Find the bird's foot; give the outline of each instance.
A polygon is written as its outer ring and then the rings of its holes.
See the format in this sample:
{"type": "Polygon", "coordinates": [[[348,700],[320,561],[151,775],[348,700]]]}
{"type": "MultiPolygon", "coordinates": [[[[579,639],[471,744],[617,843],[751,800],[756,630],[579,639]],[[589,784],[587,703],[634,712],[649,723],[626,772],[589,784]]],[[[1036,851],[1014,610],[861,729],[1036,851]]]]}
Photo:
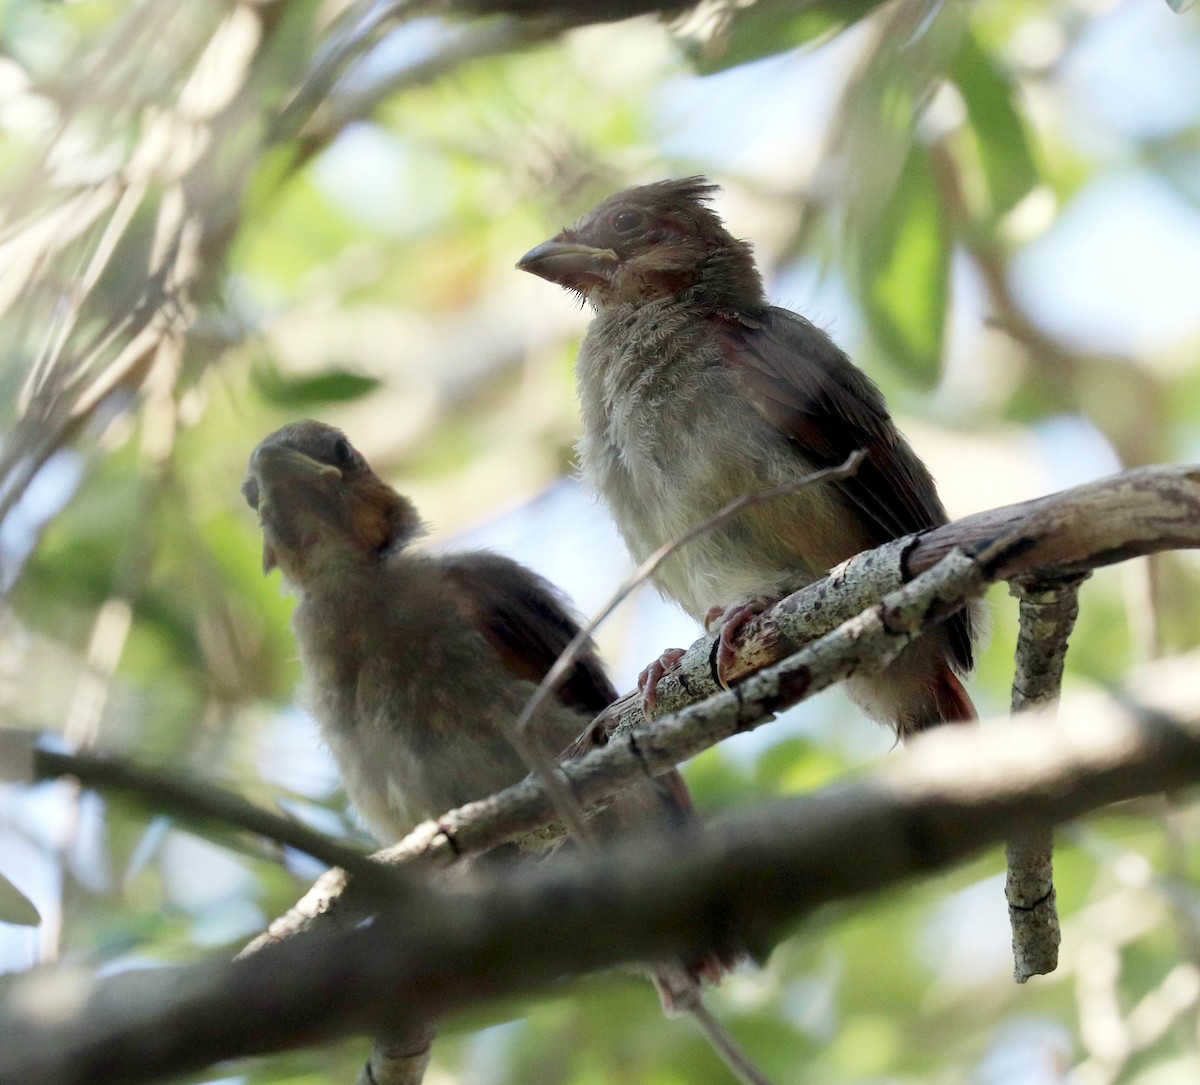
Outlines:
{"type": "Polygon", "coordinates": [[[780,597],[759,595],[725,607],[716,606],[709,609],[704,622],[706,630],[711,633],[720,628],[720,638],[717,650],[716,665],[717,679],[723,688],[729,689],[728,675],[736,659],[737,654],[732,641],[742,626],[765,611],[778,602],[780,597]]]}
{"type": "Polygon", "coordinates": [[[660,964],[655,970],[652,977],[659,994],[664,1016],[675,1017],[694,1009],[700,1000],[703,985],[716,986],[746,958],[745,952],[738,951],[733,953],[708,952],[686,964],[660,964]]]}
{"type": "Polygon", "coordinates": [[[642,706],[643,714],[648,720],[657,703],[657,685],[667,671],[686,655],[686,649],[673,648],[666,650],[653,662],[640,672],[637,685],[642,695],[642,706]]]}

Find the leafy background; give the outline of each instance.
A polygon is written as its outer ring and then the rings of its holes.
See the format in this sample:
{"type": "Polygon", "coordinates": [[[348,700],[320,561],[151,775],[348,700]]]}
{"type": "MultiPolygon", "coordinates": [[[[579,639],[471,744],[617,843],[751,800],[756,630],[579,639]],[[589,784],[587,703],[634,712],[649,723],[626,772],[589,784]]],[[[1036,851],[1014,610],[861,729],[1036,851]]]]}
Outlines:
{"type": "MultiPolygon", "coordinates": [[[[0,721],[184,770],[337,832],[363,838],[295,693],[298,673],[279,581],[260,576],[257,527],[237,492],[250,448],[277,425],[306,414],[336,422],[431,521],[431,546],[490,545],[533,564],[594,611],[628,568],[612,526],[569,476],[577,420],[571,366],[586,317],[558,290],[512,270],[516,258],[603,195],[630,182],[704,171],[724,186],[720,207],[735,233],[753,240],[773,298],[826,325],[882,387],[957,515],[1046,492],[1131,465],[1200,454],[1200,20],[1155,0],[978,0],[976,4],[758,1],[568,29],[565,24],[654,5],[474,4],[8,0],[0,6],[0,418],[0,721]]],[[[1000,857],[803,924],[760,971],[746,969],[711,1000],[775,1082],[1179,1083],[1200,1079],[1200,823],[1182,797],[1126,807],[1063,832],[1057,880],[1066,927],[1061,970],[1018,989],[1010,980],[1000,857]]],[[[139,805],[102,799],[64,782],[0,790],[0,967],[79,959],[109,970],[233,953],[318,873],[309,862],[204,840],[139,805]]],[[[685,1023],[663,1021],[647,984],[610,976],[454,1023],[436,1047],[430,1083],[722,1082],[726,1073],[685,1023]]],[[[821,785],[889,755],[890,741],[835,692],[688,765],[688,780],[705,812],[821,785]]],[[[1134,665],[1196,646],[1200,569],[1189,554],[1107,570],[1086,584],[1067,688],[1117,683],[1134,665]]],[[[606,627],[601,643],[623,688],[661,648],[695,639],[691,623],[646,592],[606,627]]],[[[195,1079],[262,1083],[353,1080],[366,1040],[226,1067],[195,1079]]],[[[1015,631],[1013,601],[996,594],[992,637],[971,690],[985,712],[1005,709],[1015,631]]]]}

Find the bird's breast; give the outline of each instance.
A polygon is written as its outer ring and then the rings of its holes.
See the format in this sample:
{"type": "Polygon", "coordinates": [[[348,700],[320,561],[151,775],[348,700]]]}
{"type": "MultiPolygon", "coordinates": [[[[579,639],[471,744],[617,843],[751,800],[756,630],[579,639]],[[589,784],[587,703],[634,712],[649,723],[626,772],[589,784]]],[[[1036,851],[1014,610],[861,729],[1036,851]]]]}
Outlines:
{"type": "MultiPolygon", "coordinates": [[[[418,567],[411,576],[376,582],[337,597],[304,599],[294,618],[308,704],[340,769],[348,796],[381,844],[397,840],[420,822],[517,782],[527,769],[506,734],[534,687],[511,676],[480,635],[465,625],[458,611],[447,605],[433,563],[418,567]]],[[[557,753],[586,723],[555,701],[535,724],[549,730],[550,749],[557,753]]]]}
{"type": "MultiPolygon", "coordinates": [[[[662,311],[594,321],[580,353],[579,383],[584,429],[579,448],[581,475],[606,502],[635,559],[642,560],[712,516],[736,498],[796,481],[811,469],[794,445],[760,416],[727,374],[718,342],[704,332],[704,323],[662,311]]],[[[836,541],[837,505],[827,492],[812,489],[753,509],[692,541],[662,565],[655,579],[660,589],[699,619],[711,606],[724,606],[739,599],[793,589],[817,577],[848,554],[836,541]]]]}

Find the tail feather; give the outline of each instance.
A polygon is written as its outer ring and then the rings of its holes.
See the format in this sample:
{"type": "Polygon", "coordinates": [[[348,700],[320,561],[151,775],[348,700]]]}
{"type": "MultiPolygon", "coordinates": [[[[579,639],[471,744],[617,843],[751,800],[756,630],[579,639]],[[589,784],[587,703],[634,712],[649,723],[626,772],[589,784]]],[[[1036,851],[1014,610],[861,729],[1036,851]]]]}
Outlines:
{"type": "Polygon", "coordinates": [[[880,674],[857,676],[847,682],[847,692],[869,717],[893,727],[901,742],[917,733],[942,724],[972,721],[979,717],[960,679],[955,672],[942,643],[933,636],[925,636],[916,641],[880,674]]]}
{"type": "Polygon", "coordinates": [[[936,675],[933,692],[938,718],[930,724],[970,722],[978,719],[978,714],[961,680],[948,665],[942,667],[936,675]]]}
{"type": "Polygon", "coordinates": [[[901,742],[931,728],[947,724],[956,724],[977,721],[978,714],[960,679],[946,661],[942,660],[932,674],[926,673],[921,694],[909,701],[897,722],[897,733],[901,742]]]}

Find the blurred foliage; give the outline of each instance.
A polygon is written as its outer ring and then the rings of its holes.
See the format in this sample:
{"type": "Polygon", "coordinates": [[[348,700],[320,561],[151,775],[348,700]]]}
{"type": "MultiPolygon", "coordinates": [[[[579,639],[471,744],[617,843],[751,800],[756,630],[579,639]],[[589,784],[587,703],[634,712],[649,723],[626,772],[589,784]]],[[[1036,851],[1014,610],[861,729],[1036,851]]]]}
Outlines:
{"type": "MultiPolygon", "coordinates": [[[[513,554],[555,570],[576,425],[571,361],[586,318],[555,290],[511,270],[516,257],[610,190],[637,180],[704,171],[722,183],[730,227],[754,241],[776,298],[827,324],[884,388],[957,513],[1004,503],[1143,461],[1200,456],[1200,337],[1193,261],[1120,251],[1108,233],[1137,206],[1111,204],[1071,231],[1071,213],[1107,183],[1142,178],[1163,192],[1164,232],[1200,258],[1200,21],[1151,0],[981,0],[977,3],[758,0],[568,31],[511,14],[555,4],[471,4],[485,19],[382,3],[7,0],[0,8],[0,433],[0,699],[4,720],[184,767],[336,833],[350,832],[333,772],[293,700],[298,678],[286,599],[260,572],[260,538],[238,491],[248,452],[266,432],[305,413],[336,421],[446,538],[493,522],[521,524],[513,554]]],[[[1059,974],[1019,989],[1011,983],[998,855],[886,897],[822,913],[712,1001],[775,1082],[1185,1082],[1200,1075],[1199,814],[1183,800],[1161,800],[1071,828],[1058,859],[1065,952],[1059,974]]],[[[317,870],[224,850],[128,805],[82,796],[66,783],[7,792],[0,809],[0,920],[42,924],[36,938],[0,923],[0,968],[61,955],[113,963],[229,954],[295,899],[317,870]]],[[[726,1074],[687,1025],[662,1020],[648,985],[620,975],[453,1023],[438,1044],[429,1082],[716,1083],[726,1074]]],[[[1098,574],[1085,588],[1067,685],[1114,684],[1136,663],[1197,645],[1200,571],[1188,554],[1098,574]]],[[[825,785],[887,753],[887,742],[834,696],[747,746],[709,751],[687,769],[699,806],[711,810],[825,785]]],[[[225,1072],[252,1083],[353,1080],[366,1041],[265,1059],[225,1072]]],[[[972,690],[987,710],[1006,707],[1016,609],[996,591],[992,637],[972,690]]],[[[620,629],[606,644],[626,680],[645,660],[622,654],[620,629]]],[[[580,559],[568,592],[593,592],[593,569],[580,559]]]]}
{"type": "Polygon", "coordinates": [[[37,926],[41,921],[41,917],[29,899],[16,888],[9,879],[0,876],[0,922],[23,926],[37,926]]]}

